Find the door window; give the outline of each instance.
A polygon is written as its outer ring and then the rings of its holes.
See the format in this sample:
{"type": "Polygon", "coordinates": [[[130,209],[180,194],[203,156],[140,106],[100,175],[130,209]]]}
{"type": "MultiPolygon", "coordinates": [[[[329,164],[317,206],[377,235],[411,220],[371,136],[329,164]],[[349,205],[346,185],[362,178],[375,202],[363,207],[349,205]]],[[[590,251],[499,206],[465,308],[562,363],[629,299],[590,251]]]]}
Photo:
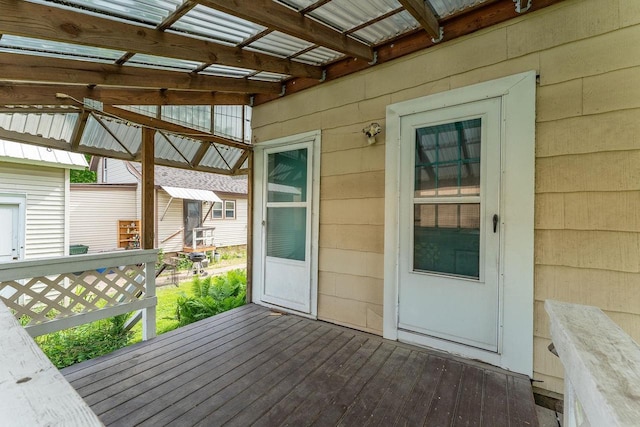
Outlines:
{"type": "Polygon", "coordinates": [[[268,154],[267,163],[267,203],[266,216],[267,220],[266,251],[266,256],[301,261],[305,261],[307,240],[307,190],[308,148],[301,148],[293,150],[268,154]]]}
{"type": "Polygon", "coordinates": [[[415,130],[413,236],[413,271],[441,273],[478,279],[480,274],[480,206],[478,198],[480,194],[480,170],[482,123],[480,118],[419,128],[415,130]]]}

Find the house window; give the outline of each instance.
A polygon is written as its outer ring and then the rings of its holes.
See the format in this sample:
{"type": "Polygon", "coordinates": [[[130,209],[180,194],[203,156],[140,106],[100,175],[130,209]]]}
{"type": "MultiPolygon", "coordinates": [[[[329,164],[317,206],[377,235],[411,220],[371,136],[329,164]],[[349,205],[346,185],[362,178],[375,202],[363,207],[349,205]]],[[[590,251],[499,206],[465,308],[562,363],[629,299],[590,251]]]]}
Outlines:
{"type": "Polygon", "coordinates": [[[214,202],[212,210],[212,219],[222,219],[223,217],[223,203],[221,202],[214,202]]]}
{"type": "Polygon", "coordinates": [[[228,219],[235,219],[235,212],[236,208],[235,201],[225,201],[225,218],[228,219]]]}

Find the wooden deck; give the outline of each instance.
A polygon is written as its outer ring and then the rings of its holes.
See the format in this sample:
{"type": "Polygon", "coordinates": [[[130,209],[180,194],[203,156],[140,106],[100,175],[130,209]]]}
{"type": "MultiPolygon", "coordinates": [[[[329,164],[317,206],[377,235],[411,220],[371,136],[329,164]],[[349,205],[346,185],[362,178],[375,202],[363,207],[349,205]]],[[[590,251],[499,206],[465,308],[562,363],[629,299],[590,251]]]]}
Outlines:
{"type": "Polygon", "coordinates": [[[482,364],[465,361],[436,352],[385,340],[380,337],[325,323],[288,315],[277,315],[264,308],[250,304],[91,361],[64,369],[62,373],[107,426],[160,425],[187,426],[195,425],[210,426],[277,426],[281,425],[348,426],[377,425],[384,426],[538,426],[529,379],[482,364]]]}

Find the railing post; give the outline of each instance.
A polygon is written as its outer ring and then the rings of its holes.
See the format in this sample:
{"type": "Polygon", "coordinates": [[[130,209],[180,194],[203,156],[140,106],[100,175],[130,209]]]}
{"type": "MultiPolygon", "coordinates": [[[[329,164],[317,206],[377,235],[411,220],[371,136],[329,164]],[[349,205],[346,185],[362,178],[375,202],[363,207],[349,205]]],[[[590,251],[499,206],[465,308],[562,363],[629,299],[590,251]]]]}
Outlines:
{"type": "MultiPolygon", "coordinates": [[[[144,309],[142,314],[143,318],[142,333],[142,339],[146,341],[147,340],[156,337],[156,304],[154,301],[154,304],[144,309]]],[[[145,281],[146,285],[145,296],[146,299],[155,299],[156,294],[155,281],[155,261],[153,262],[147,262],[145,265],[145,281]]]]}

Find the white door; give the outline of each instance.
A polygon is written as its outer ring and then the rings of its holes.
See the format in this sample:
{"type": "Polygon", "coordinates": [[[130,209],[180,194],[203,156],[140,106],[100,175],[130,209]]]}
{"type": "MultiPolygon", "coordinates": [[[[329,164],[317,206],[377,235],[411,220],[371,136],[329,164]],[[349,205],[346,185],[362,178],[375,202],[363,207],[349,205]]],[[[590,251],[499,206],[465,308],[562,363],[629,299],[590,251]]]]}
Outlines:
{"type": "Polygon", "coordinates": [[[5,203],[0,199],[0,262],[8,262],[21,259],[23,251],[22,244],[20,213],[20,204],[16,203],[5,203]]]}
{"type": "Polygon", "coordinates": [[[400,155],[399,246],[399,295],[398,329],[439,341],[451,342],[492,352],[499,352],[500,296],[499,292],[500,234],[500,177],[501,99],[494,98],[456,106],[403,116],[400,125],[401,149],[400,155]]]}
{"type": "Polygon", "coordinates": [[[262,225],[263,235],[263,273],[261,301],[307,314],[311,313],[312,208],[313,195],[312,172],[314,150],[313,141],[282,147],[277,147],[264,150],[262,225]]]}

